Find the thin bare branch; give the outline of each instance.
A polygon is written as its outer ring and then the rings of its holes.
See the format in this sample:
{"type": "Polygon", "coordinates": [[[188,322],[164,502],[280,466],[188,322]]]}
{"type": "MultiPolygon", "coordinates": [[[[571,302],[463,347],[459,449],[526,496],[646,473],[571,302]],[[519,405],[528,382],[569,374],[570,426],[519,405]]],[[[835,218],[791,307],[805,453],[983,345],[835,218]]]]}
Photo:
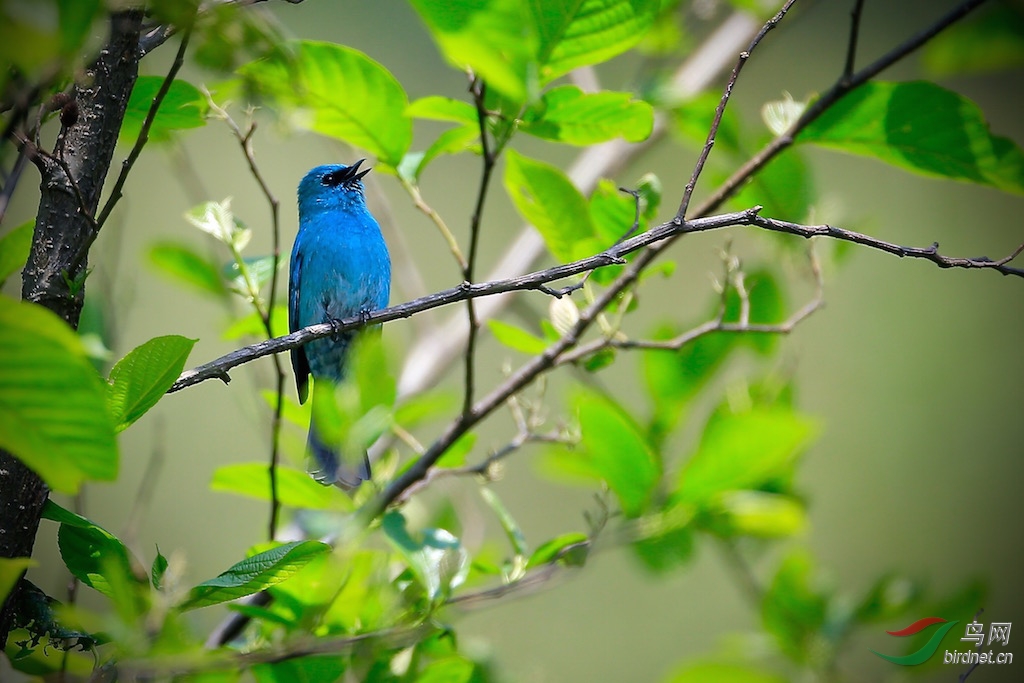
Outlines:
{"type": "Polygon", "coordinates": [[[843,72],[843,78],[848,79],[853,75],[855,69],[856,53],[859,41],[859,31],[864,0],[855,0],[853,9],[851,11],[851,16],[850,33],[848,43],[846,60],[843,72]]]}
{"type": "MultiPolygon", "coordinates": [[[[268,339],[273,339],[273,312],[278,290],[281,253],[280,204],[263,175],[256,160],[252,142],[256,129],[256,123],[252,118],[244,133],[227,111],[216,104],[209,92],[204,90],[210,110],[227,124],[240,146],[247,163],[250,173],[257,183],[268,204],[271,216],[272,250],[272,271],[269,298],[269,303],[265,306],[261,305],[258,291],[252,293],[253,306],[260,318],[268,339]]],[[[271,506],[268,525],[268,536],[270,540],[275,540],[281,504],[279,499],[277,471],[280,455],[280,437],[284,404],[285,374],[280,357],[275,354],[272,358],[274,368],[276,401],[271,422],[271,450],[268,468],[270,482],[271,506]]]]}
{"type": "Polygon", "coordinates": [[[741,52],[724,89],[718,105],[704,145],[685,188],[676,216],[676,220],[683,220],[685,216],[697,182],[702,174],[706,162],[715,143],[716,136],[725,111],[741,71],[752,53],[768,33],[776,27],[783,19],[796,0],[787,0],[777,13],[769,19],[751,41],[747,49],[741,52]]]}
{"type": "Polygon", "coordinates": [[[264,341],[238,349],[215,360],[183,373],[168,391],[172,393],[210,379],[230,380],[228,373],[231,369],[270,354],[280,353],[338,332],[410,317],[418,313],[473,298],[492,296],[507,292],[533,290],[559,295],[545,284],[609,265],[621,265],[623,256],[651,245],[661,247],[668,241],[685,233],[709,231],[737,225],[754,225],[767,229],[807,237],[826,236],[851,242],[904,257],[923,258],[945,268],[988,269],[1007,275],[1024,276],[1024,270],[1008,266],[1009,261],[1024,251],[1023,244],[1007,257],[995,261],[984,258],[962,258],[939,255],[936,245],[926,248],[904,247],[862,234],[826,225],[806,226],[758,216],[759,206],[748,210],[695,219],[680,224],[670,221],[627,240],[599,254],[576,261],[508,279],[472,284],[463,284],[362,316],[355,316],[338,321],[334,324],[325,323],[307,327],[285,336],[264,341]]]}
{"type": "Polygon", "coordinates": [[[139,134],[128,156],[122,163],[122,167],[109,196],[107,201],[96,217],[97,231],[101,228],[122,196],[123,189],[128,176],[144,147],[148,141],[149,133],[158,111],[184,61],[184,57],[191,37],[191,28],[184,31],[175,58],[153,100],[141,127],[139,134]]]}

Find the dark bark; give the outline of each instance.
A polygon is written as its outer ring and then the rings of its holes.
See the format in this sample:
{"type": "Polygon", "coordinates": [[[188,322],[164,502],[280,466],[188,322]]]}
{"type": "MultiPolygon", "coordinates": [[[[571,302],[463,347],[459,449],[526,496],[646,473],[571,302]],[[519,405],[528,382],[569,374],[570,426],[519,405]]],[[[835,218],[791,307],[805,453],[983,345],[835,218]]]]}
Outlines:
{"type": "MultiPolygon", "coordinates": [[[[34,160],[41,173],[41,195],[30,256],[23,272],[22,298],[47,307],[77,329],[84,297],[88,250],[96,237],[97,227],[94,221],[104,181],[108,173],[128,99],[137,77],[140,56],[139,41],[142,12],[134,10],[112,14],[109,41],[74,90],[73,95],[79,114],[60,134],[52,154],[36,153],[34,160]]],[[[48,495],[47,487],[35,474],[10,454],[0,451],[0,557],[26,557],[31,555],[42,509],[48,495]]],[[[0,647],[5,646],[12,619],[9,601],[0,614],[0,647]]]]}

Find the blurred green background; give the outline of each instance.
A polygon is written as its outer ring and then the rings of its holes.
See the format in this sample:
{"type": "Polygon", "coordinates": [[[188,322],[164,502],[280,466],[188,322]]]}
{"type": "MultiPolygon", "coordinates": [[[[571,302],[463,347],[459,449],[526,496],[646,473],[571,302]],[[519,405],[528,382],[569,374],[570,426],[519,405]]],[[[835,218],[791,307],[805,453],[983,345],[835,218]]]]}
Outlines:
{"type": "MultiPolygon", "coordinates": [[[[990,587],[982,621],[1016,621],[1024,617],[1024,555],[1021,550],[1024,371],[1023,282],[986,272],[951,271],[855,247],[842,267],[827,272],[826,305],[784,340],[779,366],[795,373],[799,406],[822,423],[822,434],[799,470],[798,486],[809,498],[811,528],[796,544],[806,544],[840,594],[861,594],[876,576],[890,570],[925,581],[934,593],[948,593],[978,577],[990,587]]],[[[686,659],[726,651],[757,654],[759,618],[724,557],[706,544],[688,569],[656,579],[622,549],[604,549],[570,579],[528,598],[501,601],[468,615],[449,614],[463,641],[493,653],[511,681],[655,681],[686,659]]],[[[115,532],[122,530],[152,453],[164,455],[159,478],[136,538],[143,555],[184,553],[192,580],[216,575],[265,535],[267,510],[257,502],[208,491],[210,476],[220,464],[265,459],[270,420],[253,389],[269,379],[268,365],[235,369],[230,387],[211,381],[170,397],[121,438],[122,476],[116,485],[92,485],[86,493],[86,513],[115,532]]],[[[156,334],[199,337],[189,366],[215,358],[236,346],[220,338],[226,312],[160,278],[145,264],[144,251],[157,238],[200,240],[181,214],[199,201],[232,197],[234,210],[255,232],[252,255],[270,251],[268,211],[227,128],[215,122],[184,137],[179,152],[147,151],[130,178],[122,204],[95,248],[89,295],[110,298],[116,357],[156,334]]],[[[1024,239],[1019,199],[983,188],[913,176],[870,160],[807,149],[822,219],[905,245],[925,246],[937,240],[948,255],[1002,257],[1024,239]]],[[[268,3],[268,8],[292,36],[333,41],[361,49],[393,72],[413,99],[432,93],[463,97],[465,77],[445,65],[413,11],[402,2],[366,3],[309,0],[299,5],[268,3]]],[[[803,3],[766,41],[742,75],[732,106],[747,126],[760,126],[759,106],[788,92],[800,99],[831,85],[843,62],[850,2],[803,3]]],[[[708,275],[719,270],[717,252],[728,241],[750,264],[783,258],[769,240],[747,228],[683,239],[669,254],[679,265],[671,279],[649,283],[641,314],[629,324],[639,332],[661,318],[693,319],[711,297],[708,275]]],[[[537,476],[532,449],[514,456],[495,488],[533,542],[584,528],[581,513],[591,505],[588,491],[551,484],[537,476]]],[[[354,153],[309,134],[288,134],[263,115],[254,146],[261,168],[281,202],[286,246],[296,231],[294,187],[307,169],[320,163],[352,161],[354,153]]],[[[375,178],[390,207],[390,228],[401,231],[431,291],[453,285],[461,279],[436,231],[389,176],[375,178]]],[[[861,65],[883,53],[956,3],[902,0],[867,4],[862,30],[861,65]]],[[[1022,73],[1003,73],[938,81],[978,102],[996,132],[1024,144],[1022,73]]],[[[476,188],[479,159],[466,155],[439,159],[423,179],[424,195],[464,240],[476,188]]],[[[666,139],[615,180],[627,185],[649,170],[664,180],[666,217],[681,193],[696,153],[666,139]]],[[[498,185],[485,215],[480,272],[486,272],[522,224],[498,185]]],[[[862,680],[894,680],[907,673],[869,654],[868,648],[894,650],[881,629],[853,642],[840,662],[842,671],[862,680]]],[[[43,522],[33,579],[59,596],[66,578],[54,545],[54,525],[43,522]]],[[[636,358],[625,357],[601,382],[629,400],[641,401],[636,358]]],[[[603,87],[629,88],[639,60],[626,55],[599,70],[603,87]]],[[[510,352],[487,339],[481,348],[481,382],[494,382],[510,352]]],[[[34,190],[27,181],[17,195],[7,224],[15,225],[34,215],[34,190]]],[[[385,334],[399,359],[414,337],[412,322],[389,323],[385,334]]],[[[514,147],[563,163],[575,151],[517,138],[514,147]]],[[[500,414],[480,434],[478,450],[503,443],[510,427],[500,414]]],[[[481,507],[468,482],[443,488],[462,511],[481,507]]],[[[902,80],[923,76],[918,57],[913,56],[883,76],[902,80]]],[[[1014,680],[1019,665],[978,670],[972,681],[1014,680]]],[[[162,74],[172,54],[168,46],[143,64],[147,74],[162,74]]],[[[794,272],[789,305],[801,306],[809,288],[794,272]]],[[[524,296],[519,312],[546,311],[546,299],[524,296]]],[[[952,680],[954,667],[937,668],[917,680],[952,680]]],[[[561,409],[561,380],[547,389],[553,413],[561,409]]],[[[779,560],[774,553],[754,567],[769,572],[779,560]]],[[[210,610],[198,625],[207,629],[221,613],[210,610]]],[[[185,70],[193,83],[213,78],[209,74],[185,70]]],[[[432,128],[423,127],[414,146],[423,147],[432,128]]],[[[397,289],[393,304],[412,297],[397,289]]]]}

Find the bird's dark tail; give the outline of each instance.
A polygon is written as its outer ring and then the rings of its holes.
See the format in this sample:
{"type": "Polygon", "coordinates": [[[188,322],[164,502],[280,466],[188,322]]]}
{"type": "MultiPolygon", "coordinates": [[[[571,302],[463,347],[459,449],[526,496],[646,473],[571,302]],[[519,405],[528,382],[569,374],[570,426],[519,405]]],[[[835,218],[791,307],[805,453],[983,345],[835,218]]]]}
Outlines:
{"type": "Polygon", "coordinates": [[[354,489],[363,482],[370,479],[370,466],[367,454],[364,450],[359,457],[347,457],[341,453],[339,448],[326,444],[317,436],[315,427],[311,425],[307,441],[308,471],[315,480],[326,486],[335,485],[346,490],[354,489]]]}

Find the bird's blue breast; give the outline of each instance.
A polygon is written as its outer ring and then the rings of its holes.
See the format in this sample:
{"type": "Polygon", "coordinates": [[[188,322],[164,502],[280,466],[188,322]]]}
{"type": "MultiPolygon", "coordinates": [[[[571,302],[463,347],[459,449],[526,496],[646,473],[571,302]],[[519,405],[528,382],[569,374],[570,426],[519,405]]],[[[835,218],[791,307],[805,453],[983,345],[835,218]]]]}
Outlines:
{"type": "MultiPolygon", "coordinates": [[[[390,292],[390,257],[377,223],[364,207],[331,208],[318,206],[302,217],[292,256],[290,328],[294,330],[311,325],[358,315],[387,306],[390,292]]],[[[337,339],[329,337],[310,342],[303,349],[310,374],[340,382],[343,376],[346,353],[352,335],[343,333],[337,339]]],[[[304,393],[305,377],[300,380],[300,395],[304,393]]],[[[302,370],[296,363],[297,380],[302,370]]]]}

